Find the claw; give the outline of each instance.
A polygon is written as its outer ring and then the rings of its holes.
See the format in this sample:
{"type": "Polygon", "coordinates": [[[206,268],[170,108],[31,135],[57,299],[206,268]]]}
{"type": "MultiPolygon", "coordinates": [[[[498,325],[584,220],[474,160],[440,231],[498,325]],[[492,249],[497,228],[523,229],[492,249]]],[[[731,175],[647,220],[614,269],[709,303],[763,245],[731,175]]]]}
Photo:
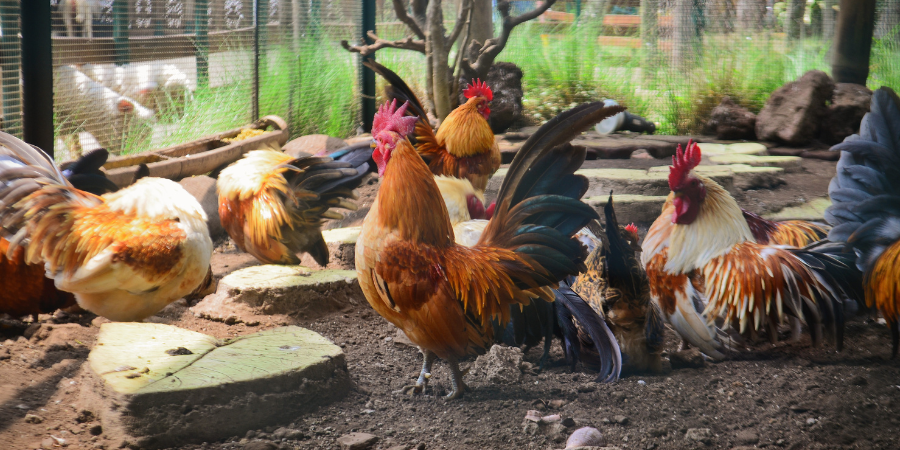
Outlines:
{"type": "Polygon", "coordinates": [[[422,394],[424,390],[424,384],[416,384],[414,385],[410,385],[402,387],[399,392],[405,395],[413,395],[422,394]]]}

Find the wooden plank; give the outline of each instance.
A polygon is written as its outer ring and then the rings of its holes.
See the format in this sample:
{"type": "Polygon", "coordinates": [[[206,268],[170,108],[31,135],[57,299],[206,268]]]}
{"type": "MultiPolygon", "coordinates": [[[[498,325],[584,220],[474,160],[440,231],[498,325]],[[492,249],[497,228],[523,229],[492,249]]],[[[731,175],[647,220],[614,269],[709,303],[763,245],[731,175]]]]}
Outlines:
{"type": "Polygon", "coordinates": [[[637,15],[620,15],[606,14],[603,19],[603,25],[607,26],[622,27],[639,27],[641,23],[641,18],[637,15]]]}
{"type": "Polygon", "coordinates": [[[551,21],[571,23],[574,22],[575,14],[571,13],[555,11],[551,10],[546,10],[541,16],[542,19],[551,21]]]}
{"type": "Polygon", "coordinates": [[[639,38],[628,37],[618,36],[598,36],[598,45],[619,47],[634,48],[641,48],[641,39],[639,38]]]}

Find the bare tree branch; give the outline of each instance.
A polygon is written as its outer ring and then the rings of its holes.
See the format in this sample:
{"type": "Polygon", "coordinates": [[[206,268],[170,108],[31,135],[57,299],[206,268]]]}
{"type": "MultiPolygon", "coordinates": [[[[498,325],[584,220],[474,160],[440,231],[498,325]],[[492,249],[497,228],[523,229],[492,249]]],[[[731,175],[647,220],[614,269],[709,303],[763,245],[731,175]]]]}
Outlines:
{"type": "Polygon", "coordinates": [[[381,39],[374,32],[370,31],[366,35],[375,42],[369,45],[358,45],[352,46],[345,40],[341,40],[342,47],[351,52],[359,53],[363,56],[367,56],[383,48],[392,48],[412,50],[425,54],[425,43],[421,40],[415,40],[411,37],[407,37],[403,39],[395,41],[389,41],[381,39]]]}
{"type": "Polygon", "coordinates": [[[418,23],[413,18],[408,15],[402,0],[393,0],[393,4],[396,16],[401,22],[405,23],[416,36],[420,39],[425,39],[425,35],[418,23]]]}
{"type": "Polygon", "coordinates": [[[557,0],[548,0],[540,6],[531,11],[522,14],[518,16],[510,16],[510,6],[508,0],[498,0],[497,4],[497,8],[501,16],[502,26],[501,36],[497,39],[488,39],[484,44],[478,53],[478,57],[473,65],[468,61],[464,61],[464,67],[470,69],[480,77],[485,78],[489,69],[497,55],[503,50],[507,42],[512,29],[522,23],[535,18],[547,11],[557,0]]]}
{"type": "Polygon", "coordinates": [[[464,5],[462,10],[457,18],[454,28],[449,36],[445,37],[445,41],[451,43],[456,41],[465,25],[470,21],[469,14],[473,5],[473,0],[464,0],[464,5]]]}
{"type": "Polygon", "coordinates": [[[430,0],[410,0],[410,4],[414,18],[417,23],[421,28],[425,28],[427,21],[427,6],[430,0]]]}

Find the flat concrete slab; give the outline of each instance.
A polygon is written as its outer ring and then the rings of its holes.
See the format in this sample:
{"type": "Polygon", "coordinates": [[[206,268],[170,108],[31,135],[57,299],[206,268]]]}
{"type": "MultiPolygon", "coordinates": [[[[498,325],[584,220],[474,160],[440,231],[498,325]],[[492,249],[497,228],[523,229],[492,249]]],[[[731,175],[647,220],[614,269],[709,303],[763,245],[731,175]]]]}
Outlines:
{"type": "Polygon", "coordinates": [[[83,369],[82,403],[99,417],[105,434],[130,445],[149,449],[171,447],[244,435],[247,430],[275,423],[293,420],[299,412],[307,411],[341,397],[349,390],[350,384],[344,355],[340,348],[319,334],[296,326],[283,327],[222,341],[203,334],[167,325],[148,323],[108,323],[102,325],[96,345],[83,369]]]}
{"type": "Polygon", "coordinates": [[[710,156],[709,161],[714,164],[730,165],[733,164],[744,164],[759,167],[778,167],[783,169],[787,172],[796,172],[802,170],[802,158],[795,156],[779,156],[740,154],[726,154],[722,155],[710,156]]]}
{"type": "Polygon", "coordinates": [[[365,299],[357,282],[356,270],[314,270],[301,266],[261,265],[238,270],[222,278],[215,293],[207,296],[191,309],[195,315],[209,319],[230,322],[248,322],[260,319],[253,316],[281,314],[307,319],[319,317],[328,313],[345,309],[365,299]]]}
{"type": "MultiPolygon", "coordinates": [[[[321,232],[329,250],[329,264],[324,268],[332,269],[355,270],[355,243],[359,235],[361,228],[360,226],[340,228],[328,230],[321,232]]],[[[308,253],[301,256],[301,265],[309,267],[319,267],[314,260],[308,253]]]]}
{"type": "Polygon", "coordinates": [[[765,155],[767,151],[767,147],[765,145],[757,143],[735,143],[731,144],[709,143],[700,143],[697,145],[701,148],[701,153],[704,158],[718,155],[735,154],[765,155]]]}
{"type": "MultiPolygon", "coordinates": [[[[661,212],[667,196],[650,196],[623,194],[614,194],[613,197],[616,215],[619,222],[623,224],[634,223],[641,223],[650,224],[658,218],[661,212]]],[[[604,196],[597,196],[585,198],[584,201],[596,209],[601,214],[608,201],[609,195],[604,196]]]]}
{"type": "Polygon", "coordinates": [[[824,212],[831,204],[830,198],[817,198],[801,205],[785,208],[778,212],[770,214],[764,215],[764,218],[775,221],[796,220],[817,221],[824,222],[824,212]]]}
{"type": "MultiPolygon", "coordinates": [[[[588,178],[590,186],[584,197],[599,196],[608,196],[611,190],[616,195],[666,196],[670,191],[668,183],[668,171],[651,171],[635,169],[612,169],[581,169],[575,172],[588,178]]],[[[485,198],[488,203],[496,198],[500,187],[507,172],[507,168],[501,168],[492,177],[485,192],[485,198]]],[[[716,172],[708,175],[730,192],[734,192],[734,175],[730,172],[716,172]]]]}
{"type": "MultiPolygon", "coordinates": [[[[759,189],[763,188],[768,189],[776,187],[784,183],[783,174],[785,170],[779,167],[757,167],[746,164],[708,165],[702,164],[693,169],[697,173],[707,176],[731,173],[733,177],[733,187],[738,190],[755,189],[759,189]]],[[[669,166],[657,166],[649,169],[650,172],[660,172],[668,175],[669,171],[669,166]]]]}

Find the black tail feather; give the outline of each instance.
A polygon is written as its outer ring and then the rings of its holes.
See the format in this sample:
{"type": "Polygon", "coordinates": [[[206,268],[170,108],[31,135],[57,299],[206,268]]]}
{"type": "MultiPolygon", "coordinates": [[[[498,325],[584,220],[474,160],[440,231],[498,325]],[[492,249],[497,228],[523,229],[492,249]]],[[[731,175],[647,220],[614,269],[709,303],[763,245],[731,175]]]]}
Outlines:
{"type": "MultiPolygon", "coordinates": [[[[554,292],[558,310],[564,309],[562,316],[574,318],[582,331],[586,332],[591,344],[596,350],[596,356],[599,360],[594,363],[599,366],[599,373],[597,381],[608,382],[614,382],[618,380],[621,373],[622,363],[622,355],[617,340],[603,319],[576,293],[567,286],[561,285],[554,292]]],[[[573,354],[585,359],[589,353],[585,351],[577,336],[567,335],[565,339],[571,343],[573,349],[579,349],[573,354]]],[[[570,324],[562,323],[564,334],[571,333],[573,328],[570,324]]]]}
{"type": "Polygon", "coordinates": [[[397,104],[400,105],[407,101],[409,102],[408,114],[418,116],[420,121],[429,126],[425,110],[418,98],[401,77],[391,70],[373,60],[366,60],[363,65],[369,68],[384,78],[391,85],[385,87],[385,94],[389,103],[392,99],[397,99],[397,104]]]}

